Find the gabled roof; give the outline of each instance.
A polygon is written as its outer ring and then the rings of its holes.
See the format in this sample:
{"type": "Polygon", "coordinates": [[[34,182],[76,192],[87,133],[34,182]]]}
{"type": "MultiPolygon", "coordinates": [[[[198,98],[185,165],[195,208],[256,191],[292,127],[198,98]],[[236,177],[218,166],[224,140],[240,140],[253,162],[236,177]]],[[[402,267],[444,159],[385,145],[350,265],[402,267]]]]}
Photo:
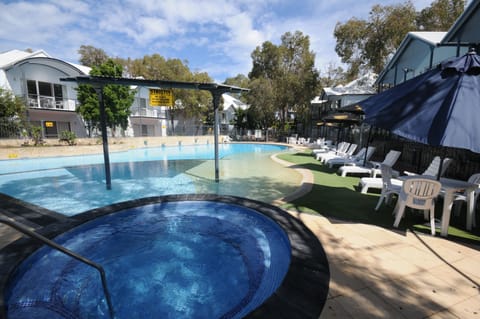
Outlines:
{"type": "Polygon", "coordinates": [[[12,50],[0,53],[0,69],[6,70],[12,67],[12,66],[20,64],[27,61],[31,62],[35,61],[44,63],[48,65],[55,64],[62,64],[71,68],[73,67],[80,75],[88,75],[91,69],[90,67],[85,66],[65,61],[59,59],[53,58],[43,50],[39,50],[32,53],[14,49],[16,50],[12,50]]]}
{"type": "Polygon", "coordinates": [[[374,87],[374,83],[376,79],[376,74],[372,73],[368,73],[350,82],[345,85],[340,85],[333,87],[327,87],[323,89],[325,95],[329,96],[336,95],[353,95],[374,94],[375,92],[374,87]]]}
{"type": "Polygon", "coordinates": [[[479,31],[480,27],[480,0],[472,0],[466,9],[449,30],[441,42],[443,44],[455,44],[459,43],[468,44],[480,44],[480,35],[479,31]]]}
{"type": "Polygon", "coordinates": [[[248,108],[248,105],[232,96],[228,94],[224,93],[222,95],[224,103],[224,109],[226,109],[231,106],[232,106],[236,109],[240,109],[245,110],[248,108]]]}
{"type": "Polygon", "coordinates": [[[22,60],[33,57],[50,57],[45,51],[41,50],[36,51],[32,53],[25,51],[18,50],[14,49],[16,50],[12,50],[0,53],[0,69],[4,69],[22,60]]]}
{"type": "Polygon", "coordinates": [[[438,44],[447,32],[408,32],[407,34],[400,44],[398,48],[378,77],[377,82],[395,83],[395,74],[390,74],[395,66],[400,64],[408,69],[414,69],[422,63],[425,63],[425,59],[438,44]]]}

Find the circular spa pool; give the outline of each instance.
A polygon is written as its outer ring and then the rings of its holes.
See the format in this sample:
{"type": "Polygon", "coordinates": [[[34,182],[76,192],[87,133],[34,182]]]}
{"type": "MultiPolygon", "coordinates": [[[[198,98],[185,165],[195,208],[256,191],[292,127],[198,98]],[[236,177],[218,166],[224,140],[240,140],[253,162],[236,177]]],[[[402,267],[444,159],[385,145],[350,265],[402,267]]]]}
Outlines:
{"type": "MultiPolygon", "coordinates": [[[[270,218],[252,208],[226,201],[190,200],[184,198],[180,201],[174,200],[135,204],[112,213],[105,214],[82,224],[55,238],[56,242],[104,267],[114,312],[116,318],[242,318],[258,307],[276,291],[288,270],[291,259],[290,241],[284,230],[270,218]]],[[[21,263],[10,280],[5,293],[5,304],[8,318],[110,318],[109,311],[99,275],[96,270],[48,247],[43,247],[21,263]]]]}

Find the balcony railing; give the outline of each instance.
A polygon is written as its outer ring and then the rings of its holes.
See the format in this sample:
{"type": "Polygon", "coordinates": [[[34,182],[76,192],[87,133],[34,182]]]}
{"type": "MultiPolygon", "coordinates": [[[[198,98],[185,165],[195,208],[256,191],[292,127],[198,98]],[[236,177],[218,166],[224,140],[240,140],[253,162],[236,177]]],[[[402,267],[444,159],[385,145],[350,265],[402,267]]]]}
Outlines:
{"type": "Polygon", "coordinates": [[[55,97],[36,95],[29,95],[27,99],[27,104],[29,108],[49,109],[58,110],[75,111],[76,107],[76,101],[72,99],[63,99],[61,100],[53,98],[55,97]]]}
{"type": "Polygon", "coordinates": [[[165,118],[165,112],[161,110],[154,109],[140,108],[132,108],[131,111],[131,116],[134,117],[144,117],[161,118],[165,118]]]}

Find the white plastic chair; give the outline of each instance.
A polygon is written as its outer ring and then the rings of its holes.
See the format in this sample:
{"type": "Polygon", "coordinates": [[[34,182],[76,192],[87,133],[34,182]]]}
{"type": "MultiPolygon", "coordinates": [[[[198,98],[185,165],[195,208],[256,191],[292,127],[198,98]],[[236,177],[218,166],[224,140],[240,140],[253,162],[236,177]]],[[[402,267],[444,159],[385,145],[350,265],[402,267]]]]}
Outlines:
{"type": "Polygon", "coordinates": [[[394,210],[395,219],[393,227],[397,228],[404,213],[406,207],[423,210],[424,212],[426,220],[429,214],[431,233],[434,237],[435,233],[435,217],[434,213],[435,205],[435,199],[441,191],[441,183],[433,179],[419,178],[414,177],[404,181],[397,203],[394,210]]]}
{"type": "MultiPolygon", "coordinates": [[[[478,173],[470,176],[468,180],[469,183],[476,184],[479,186],[475,191],[473,202],[474,202],[474,210],[472,211],[476,212],[476,206],[479,194],[480,194],[480,177],[480,173],[478,173]]],[[[464,193],[460,193],[455,196],[454,200],[453,211],[454,215],[459,215],[462,202],[467,202],[467,195],[464,193]]],[[[475,228],[476,226],[476,219],[474,214],[472,221],[475,228]]]]}
{"type": "Polygon", "coordinates": [[[380,167],[382,183],[382,190],[381,195],[377,204],[374,210],[378,210],[385,199],[385,203],[389,203],[392,195],[395,194],[399,195],[402,188],[403,182],[399,180],[395,180],[395,183],[392,183],[392,167],[385,164],[381,164],[380,167]]]}

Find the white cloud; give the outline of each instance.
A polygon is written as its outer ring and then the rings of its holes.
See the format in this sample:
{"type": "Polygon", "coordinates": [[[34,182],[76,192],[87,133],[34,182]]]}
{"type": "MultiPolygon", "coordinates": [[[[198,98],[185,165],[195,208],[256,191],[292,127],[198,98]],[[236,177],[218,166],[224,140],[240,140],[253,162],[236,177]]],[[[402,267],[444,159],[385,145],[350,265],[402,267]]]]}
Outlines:
{"type": "MultiPolygon", "coordinates": [[[[177,58],[190,61],[192,69],[208,73],[222,82],[226,76],[234,76],[239,73],[247,74],[251,67],[251,52],[266,40],[278,44],[283,33],[299,30],[310,37],[311,49],[316,53],[318,69],[325,64],[338,61],[334,49],[333,28],[338,21],[343,22],[354,16],[366,19],[374,1],[345,0],[341,1],[313,0],[268,0],[264,1],[250,0],[109,0],[102,1],[88,0],[40,0],[35,2],[23,1],[0,4],[0,51],[30,47],[44,49],[53,56],[74,62],[78,58],[77,50],[83,43],[101,48],[113,56],[139,58],[149,54],[158,53],[168,58],[177,58]]],[[[414,1],[417,9],[425,7],[431,0],[414,1]]],[[[399,0],[384,0],[382,5],[402,2],[399,0]]]]}

